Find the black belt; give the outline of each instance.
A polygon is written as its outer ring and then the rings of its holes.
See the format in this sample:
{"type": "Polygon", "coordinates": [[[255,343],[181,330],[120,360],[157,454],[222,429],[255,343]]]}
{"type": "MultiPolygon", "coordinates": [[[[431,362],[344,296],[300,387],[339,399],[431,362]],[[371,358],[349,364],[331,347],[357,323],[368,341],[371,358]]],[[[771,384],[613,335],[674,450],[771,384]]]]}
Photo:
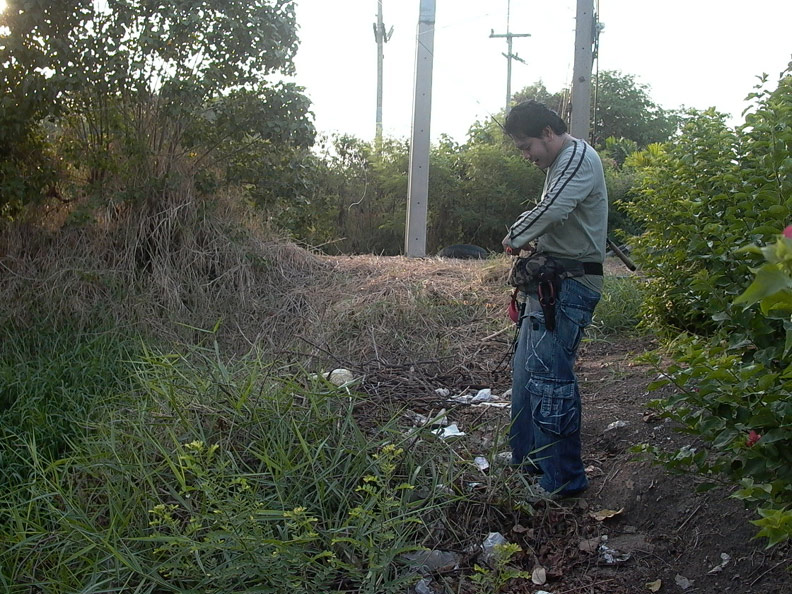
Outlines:
{"type": "Polygon", "coordinates": [[[580,276],[584,274],[589,275],[603,275],[603,265],[599,262],[582,262],[575,260],[560,258],[556,258],[563,266],[567,273],[566,277],[573,277],[580,276]]]}
{"type": "Polygon", "coordinates": [[[583,262],[583,267],[585,274],[590,275],[596,275],[603,276],[603,267],[602,263],[596,262],[583,262]]]}

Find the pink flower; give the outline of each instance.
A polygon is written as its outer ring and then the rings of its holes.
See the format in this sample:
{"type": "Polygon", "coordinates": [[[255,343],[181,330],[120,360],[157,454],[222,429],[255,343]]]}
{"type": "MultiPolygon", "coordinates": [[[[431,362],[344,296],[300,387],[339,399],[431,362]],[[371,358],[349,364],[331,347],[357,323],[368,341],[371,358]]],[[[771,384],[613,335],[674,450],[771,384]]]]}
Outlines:
{"type": "Polygon", "coordinates": [[[792,239],[792,225],[788,225],[784,230],[783,233],[784,237],[792,239]]]}
{"type": "Polygon", "coordinates": [[[761,438],[761,435],[754,430],[750,430],[746,443],[747,446],[750,447],[754,446],[761,438]]]}

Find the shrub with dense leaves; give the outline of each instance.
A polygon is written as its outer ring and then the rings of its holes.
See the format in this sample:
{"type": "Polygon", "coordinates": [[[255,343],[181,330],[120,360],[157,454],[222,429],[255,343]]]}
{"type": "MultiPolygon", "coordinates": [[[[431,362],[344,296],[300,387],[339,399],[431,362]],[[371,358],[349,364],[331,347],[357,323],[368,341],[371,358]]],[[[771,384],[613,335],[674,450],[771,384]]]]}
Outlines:
{"type": "Polygon", "coordinates": [[[723,475],[742,486],[735,496],[757,506],[761,517],[755,523],[761,527],[760,536],[766,536],[772,545],[792,536],[792,374],[792,225],[777,241],[763,248],[751,247],[743,251],[762,254],[767,262],[756,270],[755,281],[734,301],[735,305],[748,308],[758,303],[760,315],[781,321],[788,335],[782,345],[781,357],[765,364],[730,348],[725,341],[718,343],[697,337],[684,337],[676,346],[677,362],[665,370],[665,376],[651,387],[674,383],[678,389],[674,395],[654,402],[667,416],[681,423],[685,431],[697,435],[708,443],[706,448],[686,447],[669,455],[653,448],[654,453],[672,468],[694,470],[712,477],[723,475]]]}
{"type": "Polygon", "coordinates": [[[723,477],[742,486],[735,495],[758,508],[760,532],[772,545],[792,536],[792,317],[792,228],[779,235],[792,208],[792,77],[787,73],[774,91],[757,90],[743,126],[730,132],[722,116],[711,111],[693,115],[685,126],[683,136],[672,146],[656,146],[632,159],[632,166],[641,167],[639,199],[629,205],[630,212],[644,223],[646,232],[636,240],[635,255],[652,277],[647,287],[646,321],[670,335],[682,331],[670,344],[675,361],[653,387],[674,383],[675,393],[653,404],[681,424],[683,430],[698,437],[705,447],[686,447],[670,454],[646,446],[671,468],[697,471],[719,481],[723,477]]]}
{"type": "Polygon", "coordinates": [[[652,279],[648,291],[646,317],[648,324],[706,335],[722,330],[731,335],[733,345],[749,341],[762,349],[774,343],[779,327],[752,311],[744,311],[730,302],[750,283],[750,261],[734,259],[734,250],[743,245],[769,242],[786,223],[792,203],[792,77],[786,74],[774,91],[757,89],[751,96],[754,100],[743,126],[733,131],[725,124],[725,116],[712,110],[701,113],[691,112],[678,139],[672,144],[650,146],[648,150],[630,156],[626,163],[638,171],[632,194],[634,199],[624,206],[646,231],[633,240],[635,256],[652,279]]]}

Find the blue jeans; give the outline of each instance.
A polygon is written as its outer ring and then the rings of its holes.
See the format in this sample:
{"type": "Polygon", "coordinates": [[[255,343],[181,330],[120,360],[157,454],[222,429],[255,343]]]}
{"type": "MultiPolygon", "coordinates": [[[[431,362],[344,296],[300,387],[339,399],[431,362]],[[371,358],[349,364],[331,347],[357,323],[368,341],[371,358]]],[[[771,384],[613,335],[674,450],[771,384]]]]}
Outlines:
{"type": "Polygon", "coordinates": [[[526,302],[513,363],[512,418],[510,437],[513,464],[521,464],[527,470],[541,475],[540,484],[545,490],[563,495],[576,493],[586,488],[588,484],[581,458],[581,401],[574,368],[578,347],[600,297],[599,293],[570,278],[563,280],[555,314],[556,326],[553,331],[546,330],[544,315],[537,300],[532,297],[526,302]]]}

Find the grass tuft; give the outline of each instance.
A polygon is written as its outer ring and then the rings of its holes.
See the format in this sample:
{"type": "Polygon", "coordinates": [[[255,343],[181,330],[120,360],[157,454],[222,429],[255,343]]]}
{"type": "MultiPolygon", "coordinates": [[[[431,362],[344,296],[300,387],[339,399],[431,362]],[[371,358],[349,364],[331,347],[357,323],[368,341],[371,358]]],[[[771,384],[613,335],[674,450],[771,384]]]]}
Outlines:
{"type": "Polygon", "coordinates": [[[642,280],[639,276],[611,276],[605,275],[602,295],[595,311],[592,326],[586,331],[593,338],[623,333],[640,332],[640,310],[643,299],[642,280]]]}
{"type": "Polygon", "coordinates": [[[149,352],[134,364],[134,389],[104,402],[94,402],[94,413],[83,418],[87,432],[73,436],[66,456],[55,457],[42,453],[33,439],[22,445],[26,482],[1,494],[0,509],[8,520],[0,525],[0,564],[3,581],[22,590],[42,588],[50,592],[93,591],[298,591],[401,592],[418,577],[403,571],[399,558],[407,552],[434,545],[430,529],[451,508],[466,504],[465,474],[471,466],[427,428],[408,430],[400,424],[401,410],[388,415],[389,421],[372,430],[361,428],[355,412],[373,402],[286,366],[266,363],[255,353],[232,362],[220,360],[218,349],[194,349],[185,355],[149,352]]]}
{"type": "Polygon", "coordinates": [[[98,409],[130,388],[131,382],[129,363],[138,345],[135,341],[114,331],[87,333],[69,325],[58,327],[44,326],[24,327],[11,323],[0,330],[0,439],[0,474],[8,486],[25,479],[28,452],[34,453],[37,458],[52,459],[65,453],[69,442],[85,434],[98,409]]]}

